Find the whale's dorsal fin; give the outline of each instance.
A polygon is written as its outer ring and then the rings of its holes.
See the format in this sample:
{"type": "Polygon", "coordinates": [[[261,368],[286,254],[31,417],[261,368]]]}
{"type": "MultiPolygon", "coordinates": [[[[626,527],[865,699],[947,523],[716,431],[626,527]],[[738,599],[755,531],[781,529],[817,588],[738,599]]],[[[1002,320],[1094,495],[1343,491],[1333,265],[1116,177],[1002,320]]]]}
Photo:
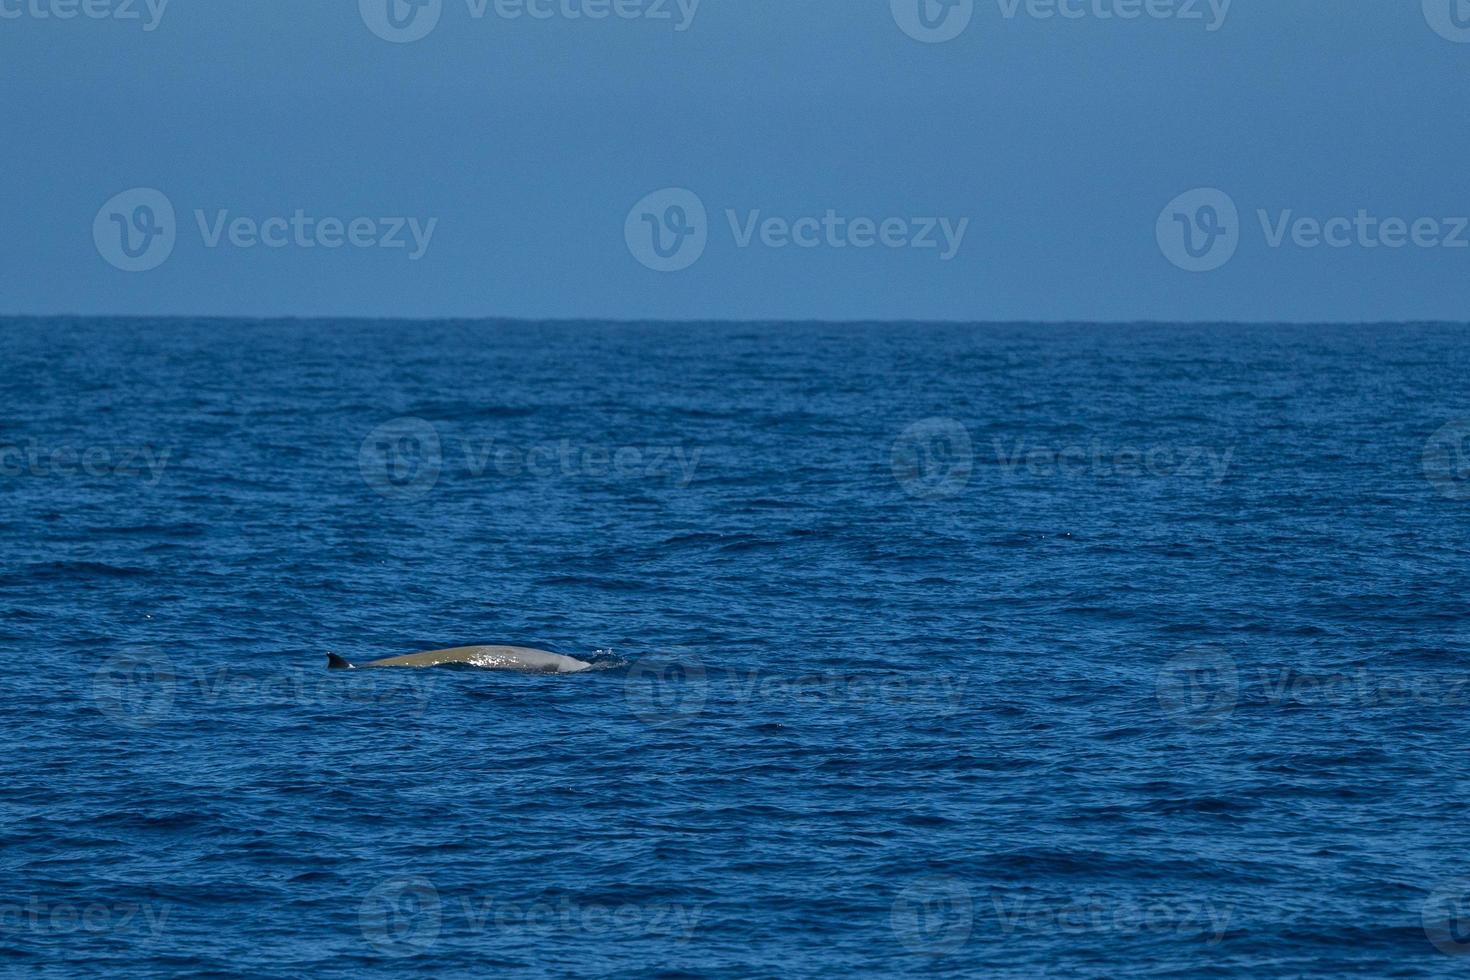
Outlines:
{"type": "Polygon", "coordinates": [[[342,657],[336,654],[327,652],[329,669],[351,669],[354,665],[342,657]]]}

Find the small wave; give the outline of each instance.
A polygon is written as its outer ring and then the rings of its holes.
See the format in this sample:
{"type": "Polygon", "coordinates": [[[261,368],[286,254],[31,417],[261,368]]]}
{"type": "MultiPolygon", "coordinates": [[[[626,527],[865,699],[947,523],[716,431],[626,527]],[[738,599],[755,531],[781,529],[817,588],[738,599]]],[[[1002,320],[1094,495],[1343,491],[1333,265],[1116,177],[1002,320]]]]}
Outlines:
{"type": "Polygon", "coordinates": [[[151,569],[128,566],[120,566],[97,562],[78,561],[74,562],[49,562],[27,566],[12,574],[0,578],[0,584],[51,579],[56,578],[71,580],[78,578],[122,578],[141,577],[154,574],[151,569]]]}
{"type": "Polygon", "coordinates": [[[541,586],[588,586],[616,591],[647,591],[651,588],[646,582],[635,580],[622,580],[580,575],[563,575],[540,579],[537,584],[541,586]]]}
{"type": "Polygon", "coordinates": [[[593,670],[605,670],[628,666],[632,661],[618,655],[611,649],[597,649],[593,655],[587,661],[593,670]]]}

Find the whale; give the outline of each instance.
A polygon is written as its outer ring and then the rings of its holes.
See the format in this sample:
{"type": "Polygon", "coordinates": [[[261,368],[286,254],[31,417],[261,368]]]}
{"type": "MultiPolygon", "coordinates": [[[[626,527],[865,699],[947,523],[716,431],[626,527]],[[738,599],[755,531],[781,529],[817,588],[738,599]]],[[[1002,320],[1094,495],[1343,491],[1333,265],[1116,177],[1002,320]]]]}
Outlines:
{"type": "Polygon", "coordinates": [[[336,653],[328,653],[328,667],[332,669],[387,668],[423,668],[457,664],[497,669],[547,673],[573,673],[591,669],[591,664],[569,656],[523,647],[491,645],[461,647],[392,657],[355,665],[336,653]]]}

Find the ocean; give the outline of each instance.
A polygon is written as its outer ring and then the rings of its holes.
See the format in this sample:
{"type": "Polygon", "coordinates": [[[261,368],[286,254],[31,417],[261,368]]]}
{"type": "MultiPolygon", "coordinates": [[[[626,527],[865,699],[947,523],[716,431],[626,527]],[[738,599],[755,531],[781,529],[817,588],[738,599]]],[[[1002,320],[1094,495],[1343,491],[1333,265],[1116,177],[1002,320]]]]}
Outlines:
{"type": "Polygon", "coordinates": [[[1470,874],[1461,865],[1470,792],[1470,398],[1470,345],[1461,326],[749,324],[10,319],[0,322],[0,711],[12,741],[0,783],[0,970],[9,975],[823,977],[835,974],[1026,977],[1454,976],[1470,948],[1470,874]],[[564,677],[465,668],[327,672],[328,651],[359,661],[469,643],[515,643],[580,657],[596,668],[564,677]]]}

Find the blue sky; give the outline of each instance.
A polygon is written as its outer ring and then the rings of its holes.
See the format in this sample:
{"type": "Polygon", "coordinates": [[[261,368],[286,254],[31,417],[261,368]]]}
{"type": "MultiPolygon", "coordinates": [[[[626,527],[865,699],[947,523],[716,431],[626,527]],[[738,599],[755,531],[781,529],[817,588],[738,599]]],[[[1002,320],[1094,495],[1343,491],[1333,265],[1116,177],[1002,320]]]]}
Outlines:
{"type": "Polygon", "coordinates": [[[1343,5],[1313,0],[974,0],[950,10],[933,0],[448,0],[415,12],[401,0],[229,4],[151,0],[0,0],[0,60],[6,64],[6,178],[0,185],[0,313],[1014,320],[1289,320],[1466,319],[1470,301],[1469,139],[1457,96],[1470,80],[1470,1],[1440,0],[1343,5]],[[121,254],[124,230],[140,260],[121,254]]]}

